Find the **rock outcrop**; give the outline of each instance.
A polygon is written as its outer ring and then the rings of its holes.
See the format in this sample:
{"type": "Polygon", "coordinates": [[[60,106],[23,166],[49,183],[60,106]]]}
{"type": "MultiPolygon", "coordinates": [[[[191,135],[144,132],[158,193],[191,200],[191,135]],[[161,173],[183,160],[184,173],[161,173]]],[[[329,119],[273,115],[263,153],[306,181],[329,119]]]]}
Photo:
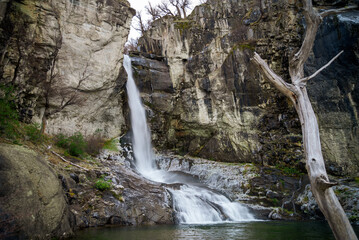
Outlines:
{"type": "MultiPolygon", "coordinates": [[[[208,187],[224,194],[232,200],[239,201],[251,208],[258,218],[278,220],[289,219],[318,219],[322,220],[325,218],[321,212],[311,191],[308,177],[293,169],[276,167],[265,167],[247,163],[223,163],[196,158],[166,155],[158,155],[156,161],[159,167],[164,170],[171,172],[181,172],[193,176],[208,187]]],[[[359,225],[359,216],[358,212],[359,204],[357,200],[359,192],[357,177],[350,179],[333,179],[339,182],[339,185],[333,188],[349,219],[354,224],[359,225]]]]}
{"type": "Polygon", "coordinates": [[[170,197],[166,190],[161,184],[152,182],[135,173],[130,167],[130,162],[120,154],[105,152],[100,157],[98,165],[100,165],[89,172],[79,171],[77,168],[71,176],[67,173],[63,173],[62,177],[65,190],[72,193],[67,195],[69,200],[70,208],[75,217],[75,229],[81,228],[103,226],[107,224],[132,226],[137,225],[174,224],[173,214],[170,197]],[[108,189],[102,191],[96,188],[95,183],[100,179],[102,179],[110,184],[108,189]],[[72,176],[76,176],[77,182],[72,176]]]}
{"type": "MultiPolygon", "coordinates": [[[[118,136],[125,127],[125,123],[122,111],[123,101],[123,87],[125,83],[117,79],[122,63],[124,45],[128,36],[131,20],[135,12],[126,0],[81,0],[41,1],[27,0],[25,1],[10,1],[7,6],[5,14],[1,9],[0,16],[1,23],[0,30],[0,51],[1,55],[0,68],[1,83],[11,83],[15,86],[17,97],[17,104],[23,121],[28,121],[32,120],[40,123],[44,112],[53,112],[47,119],[47,133],[54,134],[61,132],[70,134],[79,131],[86,135],[92,134],[98,129],[102,131],[106,137],[118,136]],[[70,103],[59,112],[55,113],[67,103],[70,103]],[[74,96],[72,102],[67,101],[74,96]]],[[[6,5],[5,1],[2,6],[6,5]]]]}
{"type": "MultiPolygon", "coordinates": [[[[103,152],[96,163],[87,163],[88,170],[83,169],[59,162],[58,156],[48,152],[43,155],[24,147],[14,145],[0,144],[0,239],[11,239],[23,238],[40,239],[61,238],[71,236],[74,230],[91,227],[95,227],[107,225],[123,225],[128,226],[139,225],[174,224],[174,214],[170,195],[162,184],[149,181],[136,173],[130,166],[134,162],[129,154],[126,158],[120,153],[103,152]]],[[[80,161],[76,159],[67,158],[71,161],[80,161]]]]}
{"type": "Polygon", "coordinates": [[[40,155],[29,149],[23,147],[11,145],[1,144],[0,149],[0,216],[1,220],[0,229],[0,238],[10,239],[16,236],[30,237],[33,239],[49,239],[55,237],[65,237],[72,234],[72,219],[61,184],[54,170],[50,168],[47,162],[40,155]]]}
{"type": "MultiPolygon", "coordinates": [[[[302,161],[301,131],[298,119],[292,105],[261,76],[250,60],[253,50],[257,51],[271,66],[277,73],[286,78],[289,55],[300,46],[302,33],[304,32],[298,1],[224,1],[210,0],[205,4],[199,5],[187,19],[179,19],[167,17],[154,22],[151,28],[139,42],[142,51],[150,55],[142,54],[140,62],[137,56],[133,58],[134,67],[144,100],[148,107],[156,146],[165,149],[172,149],[178,153],[231,162],[254,162],[266,165],[275,165],[279,162],[304,169],[302,161]],[[169,68],[160,71],[169,73],[171,82],[167,81],[167,90],[156,88],[156,67],[152,68],[154,60],[159,65],[167,64],[169,68]],[[147,71],[146,80],[142,79],[143,71],[147,71]],[[144,69],[138,65],[148,67],[144,69]]],[[[331,69],[323,72],[318,81],[314,79],[308,87],[317,113],[319,117],[324,152],[328,165],[328,170],[339,175],[356,173],[358,169],[357,156],[358,152],[357,115],[356,83],[358,78],[357,37],[357,11],[326,19],[318,33],[318,40],[306,69],[309,74],[331,58],[337,50],[344,48],[348,50],[331,69]],[[339,79],[338,71],[345,72],[346,77],[339,79]],[[323,44],[333,51],[321,51],[323,44]],[[326,92],[320,88],[325,82],[326,92]],[[348,42],[351,46],[345,47],[348,42]]]]}

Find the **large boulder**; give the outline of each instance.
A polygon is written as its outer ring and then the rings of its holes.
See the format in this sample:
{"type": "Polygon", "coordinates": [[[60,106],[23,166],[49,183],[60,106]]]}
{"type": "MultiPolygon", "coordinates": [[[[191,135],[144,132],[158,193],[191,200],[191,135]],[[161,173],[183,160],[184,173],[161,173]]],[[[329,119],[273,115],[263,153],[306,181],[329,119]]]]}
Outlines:
{"type": "Polygon", "coordinates": [[[71,224],[71,219],[60,181],[54,171],[49,167],[47,162],[39,155],[33,151],[24,147],[14,145],[0,144],[0,217],[1,221],[0,228],[0,238],[4,237],[9,239],[13,236],[21,236],[30,237],[33,239],[49,239],[53,237],[65,237],[72,233],[71,224]]]}

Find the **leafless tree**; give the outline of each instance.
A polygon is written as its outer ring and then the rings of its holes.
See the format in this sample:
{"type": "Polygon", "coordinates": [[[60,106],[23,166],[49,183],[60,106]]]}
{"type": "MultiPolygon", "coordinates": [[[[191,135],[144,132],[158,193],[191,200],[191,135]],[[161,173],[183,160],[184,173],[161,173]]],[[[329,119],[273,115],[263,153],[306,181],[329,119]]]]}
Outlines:
{"type": "Polygon", "coordinates": [[[176,12],[178,16],[185,18],[187,17],[187,11],[189,8],[191,3],[190,0],[169,0],[169,3],[174,7],[175,7],[177,12],[176,12]]]}
{"type": "Polygon", "coordinates": [[[62,82],[62,78],[58,71],[57,72],[55,66],[58,59],[58,54],[59,48],[57,47],[54,53],[54,56],[48,79],[43,82],[44,99],[45,103],[44,105],[45,109],[42,118],[41,129],[41,133],[44,133],[46,128],[48,118],[53,115],[60,112],[66,108],[73,105],[81,105],[85,100],[80,95],[80,88],[85,80],[90,76],[86,74],[88,65],[87,64],[83,73],[76,86],[77,87],[73,87],[63,86],[62,82]],[[51,103],[56,100],[56,105],[51,103]]]}
{"type": "Polygon", "coordinates": [[[145,8],[148,14],[151,16],[152,20],[153,21],[161,17],[161,13],[159,8],[157,7],[159,6],[154,6],[149,2],[148,1],[148,5],[145,6],[145,8]]]}
{"type": "Polygon", "coordinates": [[[142,36],[149,28],[151,23],[151,20],[147,20],[147,21],[144,19],[143,14],[141,11],[138,11],[135,16],[135,21],[133,26],[137,31],[141,32],[142,36]]]}
{"type": "Polygon", "coordinates": [[[169,2],[164,1],[162,2],[158,5],[158,7],[162,14],[166,15],[175,16],[177,15],[177,13],[172,11],[170,7],[169,2]]]}
{"type": "Polygon", "coordinates": [[[307,60],[312,49],[318,28],[323,18],[329,15],[357,8],[357,6],[350,6],[345,8],[328,10],[320,13],[312,7],[312,0],[302,0],[303,4],[303,11],[306,23],[306,30],[304,39],[300,49],[289,61],[289,71],[291,83],[285,81],[271,69],[265,61],[256,53],[254,54],[253,61],[259,68],[264,76],[282,93],[288,97],[294,105],[299,116],[302,127],[302,131],[305,155],[306,159],[306,166],[310,180],[311,188],[319,207],[327,219],[336,239],[357,239],[357,238],[344,211],[331,187],[336,184],[329,181],[322,153],[319,132],[318,123],[309,98],[306,87],[308,80],[312,79],[333,62],[343,51],[339,53],[325,65],[309,77],[304,77],[304,65],[307,60]]]}
{"type": "Polygon", "coordinates": [[[183,17],[184,18],[188,17],[187,16],[187,11],[190,7],[191,2],[189,1],[191,0],[179,0],[179,4],[182,11],[183,17]]]}
{"type": "Polygon", "coordinates": [[[148,4],[145,8],[148,14],[151,15],[152,21],[153,21],[161,17],[166,15],[175,16],[186,18],[187,16],[187,10],[190,8],[191,2],[190,0],[164,0],[159,4],[154,6],[149,1],[148,4]]]}

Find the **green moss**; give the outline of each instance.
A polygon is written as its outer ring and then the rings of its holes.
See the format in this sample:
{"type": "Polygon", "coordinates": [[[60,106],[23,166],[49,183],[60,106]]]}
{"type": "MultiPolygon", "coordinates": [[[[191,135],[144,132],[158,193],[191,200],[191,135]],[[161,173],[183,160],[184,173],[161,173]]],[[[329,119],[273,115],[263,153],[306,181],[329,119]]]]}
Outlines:
{"type": "Polygon", "coordinates": [[[279,164],[278,164],[274,167],[279,170],[280,170],[282,174],[288,176],[297,177],[304,174],[305,173],[300,172],[298,169],[294,168],[279,164]]]}
{"type": "Polygon", "coordinates": [[[34,1],[29,0],[25,0],[20,3],[20,2],[13,1],[13,5],[18,12],[22,14],[35,21],[37,18],[36,7],[34,3],[34,1]]]}
{"type": "Polygon", "coordinates": [[[293,215],[294,213],[294,212],[284,208],[280,208],[281,212],[286,214],[287,215],[293,215]]]}
{"type": "Polygon", "coordinates": [[[175,28],[180,30],[181,34],[185,31],[191,29],[194,25],[194,21],[192,20],[178,20],[173,22],[175,22],[175,28]]]}
{"type": "Polygon", "coordinates": [[[99,190],[102,191],[109,190],[111,187],[111,182],[113,181],[109,180],[104,180],[103,176],[102,178],[99,179],[95,182],[94,187],[99,190]]]}
{"type": "Polygon", "coordinates": [[[143,101],[143,104],[147,106],[152,109],[156,108],[155,107],[155,105],[147,101],[143,101]]]}
{"type": "Polygon", "coordinates": [[[280,202],[279,201],[277,198],[272,198],[274,199],[268,199],[273,205],[274,206],[279,206],[280,202]]]}
{"type": "Polygon", "coordinates": [[[117,142],[118,140],[114,138],[115,139],[111,139],[105,142],[103,146],[103,148],[111,151],[118,151],[117,144],[117,142]]]}
{"type": "Polygon", "coordinates": [[[251,51],[255,51],[255,49],[256,43],[253,41],[246,41],[244,42],[240,42],[235,44],[232,48],[230,52],[230,54],[232,54],[236,51],[238,50],[243,51],[246,49],[250,50],[251,51]]]}

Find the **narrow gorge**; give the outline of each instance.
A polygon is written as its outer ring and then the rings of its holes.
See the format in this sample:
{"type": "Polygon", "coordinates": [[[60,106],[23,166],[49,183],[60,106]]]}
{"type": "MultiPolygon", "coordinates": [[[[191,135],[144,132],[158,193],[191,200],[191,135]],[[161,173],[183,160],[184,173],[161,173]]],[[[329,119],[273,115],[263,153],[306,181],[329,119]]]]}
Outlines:
{"type": "MultiPolygon", "coordinates": [[[[165,15],[155,19],[130,50],[126,44],[136,13],[127,0],[5,0],[0,2],[0,239],[41,239],[64,238],[86,239],[97,234],[97,227],[117,226],[111,238],[133,239],[132,231],[138,231],[138,238],[152,238],[151,227],[139,227],[157,225],[167,239],[264,239],[280,225],[280,239],[291,239],[292,224],[297,227],[297,238],[334,239],[311,191],[305,163],[301,125],[293,104],[266,80],[252,59],[255,51],[284,79],[288,79],[289,60],[302,44],[306,29],[302,1],[266,0],[208,0],[196,6],[186,17],[165,15]],[[317,228],[319,232],[302,230],[307,227],[305,220],[317,228]]],[[[323,155],[330,180],[339,182],[333,189],[355,231],[359,233],[359,136],[358,131],[359,77],[359,2],[355,0],[313,0],[313,5],[319,12],[350,7],[344,12],[325,17],[318,30],[313,48],[304,67],[305,76],[310,76],[343,50],[343,54],[307,84],[308,93],[318,120],[323,155]]]]}

